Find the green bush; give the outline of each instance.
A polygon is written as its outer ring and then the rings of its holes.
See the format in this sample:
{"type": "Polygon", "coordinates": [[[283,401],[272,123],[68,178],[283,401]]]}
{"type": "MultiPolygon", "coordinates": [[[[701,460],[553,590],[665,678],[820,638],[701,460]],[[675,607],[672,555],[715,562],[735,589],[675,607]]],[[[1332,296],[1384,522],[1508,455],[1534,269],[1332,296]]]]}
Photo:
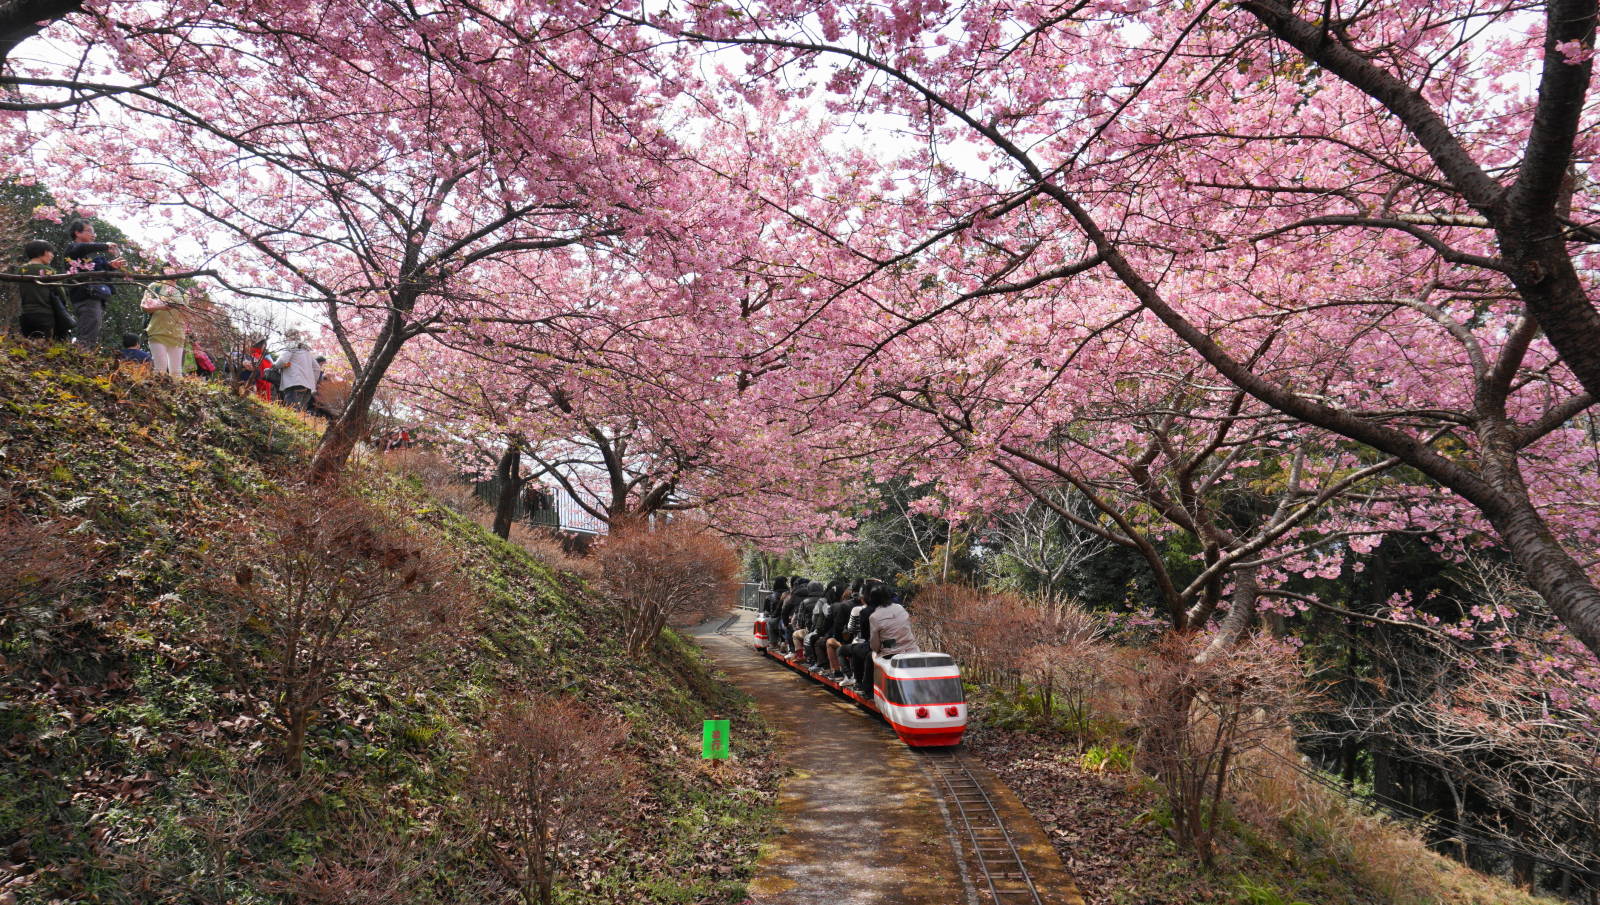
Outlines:
{"type": "Polygon", "coordinates": [[[1086,769],[1098,772],[1130,772],[1133,766],[1134,751],[1132,747],[1124,743],[1115,742],[1108,745],[1093,745],[1080,756],[1080,763],[1086,769]]]}

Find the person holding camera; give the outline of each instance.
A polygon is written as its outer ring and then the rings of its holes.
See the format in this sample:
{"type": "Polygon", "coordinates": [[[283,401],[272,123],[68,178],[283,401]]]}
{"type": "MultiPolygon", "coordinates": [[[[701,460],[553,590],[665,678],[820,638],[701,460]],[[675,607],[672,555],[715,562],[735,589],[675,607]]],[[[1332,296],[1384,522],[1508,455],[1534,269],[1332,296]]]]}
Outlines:
{"type": "MultiPolygon", "coordinates": [[[[123,263],[115,244],[96,242],[94,226],[85,219],[76,219],[70,222],[67,229],[69,240],[62,254],[68,263],[68,273],[95,272],[106,273],[121,269],[123,263]]],[[[105,311],[113,291],[110,283],[74,282],[69,292],[76,321],[76,342],[85,348],[98,350],[105,311]]]]}

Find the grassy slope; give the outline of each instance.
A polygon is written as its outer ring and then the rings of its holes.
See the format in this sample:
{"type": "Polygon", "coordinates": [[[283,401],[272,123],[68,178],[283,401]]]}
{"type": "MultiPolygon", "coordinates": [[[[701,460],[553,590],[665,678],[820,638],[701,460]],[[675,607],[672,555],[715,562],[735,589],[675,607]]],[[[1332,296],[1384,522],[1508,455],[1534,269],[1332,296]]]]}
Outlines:
{"type": "Polygon", "coordinates": [[[496,693],[510,689],[561,691],[628,718],[631,749],[647,782],[643,819],[577,870],[563,892],[567,901],[739,902],[771,788],[760,769],[767,740],[747,704],[713,681],[693,647],[669,632],[649,663],[626,659],[605,616],[573,577],[554,572],[426,496],[415,484],[375,470],[360,477],[362,491],[460,555],[481,600],[475,643],[406,689],[355,682],[314,726],[308,748],[309,779],[299,787],[273,769],[272,736],[221,662],[218,646],[234,643],[209,631],[203,583],[241,524],[274,503],[305,462],[314,434],[282,410],[195,385],[129,381],[71,351],[0,343],[0,507],[55,526],[63,542],[94,555],[94,565],[59,603],[0,614],[0,901],[268,902],[310,899],[320,884],[334,900],[467,901],[493,886],[460,787],[468,734],[496,693]],[[699,720],[712,715],[733,717],[736,760],[721,773],[705,770],[698,758],[699,720]]]}

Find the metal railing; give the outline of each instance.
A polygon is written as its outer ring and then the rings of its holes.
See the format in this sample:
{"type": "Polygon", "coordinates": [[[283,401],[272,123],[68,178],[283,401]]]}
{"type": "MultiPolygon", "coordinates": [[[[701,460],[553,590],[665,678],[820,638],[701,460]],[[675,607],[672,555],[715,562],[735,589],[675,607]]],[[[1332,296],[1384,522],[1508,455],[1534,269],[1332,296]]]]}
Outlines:
{"type": "Polygon", "coordinates": [[[759,583],[751,582],[745,582],[739,586],[737,608],[743,610],[758,611],[766,595],[770,592],[770,588],[763,588],[759,583]]]}

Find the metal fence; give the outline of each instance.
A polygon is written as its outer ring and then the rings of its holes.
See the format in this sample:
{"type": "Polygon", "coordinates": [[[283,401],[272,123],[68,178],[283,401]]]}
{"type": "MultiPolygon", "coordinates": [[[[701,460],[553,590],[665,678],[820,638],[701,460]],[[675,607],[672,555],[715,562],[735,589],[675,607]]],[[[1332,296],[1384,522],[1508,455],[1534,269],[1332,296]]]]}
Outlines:
{"type": "Polygon", "coordinates": [[[763,599],[770,589],[762,587],[759,583],[745,582],[740,585],[738,597],[738,608],[755,611],[760,609],[763,599]]]}
{"type": "MultiPolygon", "coordinates": [[[[561,487],[535,486],[524,492],[517,501],[514,518],[526,521],[529,525],[587,534],[605,534],[608,530],[607,525],[584,509],[561,487]]],[[[474,482],[474,491],[491,506],[495,505],[499,496],[501,482],[497,477],[474,482]]]]}

